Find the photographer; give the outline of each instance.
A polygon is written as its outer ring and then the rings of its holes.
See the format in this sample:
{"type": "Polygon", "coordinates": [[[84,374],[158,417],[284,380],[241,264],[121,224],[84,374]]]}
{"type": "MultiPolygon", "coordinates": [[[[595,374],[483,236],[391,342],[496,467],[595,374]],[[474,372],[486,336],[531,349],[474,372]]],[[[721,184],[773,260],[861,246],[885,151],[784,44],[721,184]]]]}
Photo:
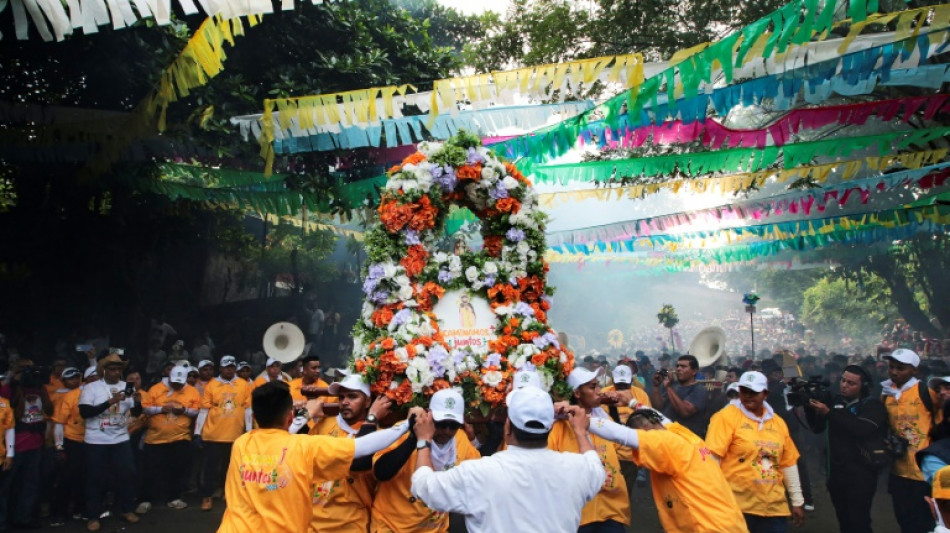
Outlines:
{"type": "Polygon", "coordinates": [[[704,385],[695,381],[699,368],[697,358],[689,354],[678,358],[674,372],[657,372],[653,378],[654,388],[650,395],[651,403],[666,417],[685,426],[700,437],[705,437],[708,421],[706,413],[707,399],[708,394],[704,385]]]}
{"type": "Polygon", "coordinates": [[[870,509],[877,485],[878,467],[871,464],[864,457],[867,444],[873,440],[882,440],[887,430],[887,412],[878,398],[870,396],[871,378],[860,366],[852,365],[845,368],[840,379],[840,395],[834,397],[830,405],[811,397],[805,407],[805,414],[813,431],[818,434],[828,428],[829,456],[829,467],[827,485],[842,533],[871,533],[870,509]]]}
{"type": "Polygon", "coordinates": [[[46,428],[45,417],[52,414],[52,403],[49,398],[45,385],[49,378],[49,369],[34,366],[30,359],[19,360],[18,371],[13,375],[11,404],[14,410],[16,424],[15,429],[15,453],[11,472],[12,484],[10,506],[14,526],[30,528],[37,525],[35,514],[41,491],[41,466],[46,428]]]}

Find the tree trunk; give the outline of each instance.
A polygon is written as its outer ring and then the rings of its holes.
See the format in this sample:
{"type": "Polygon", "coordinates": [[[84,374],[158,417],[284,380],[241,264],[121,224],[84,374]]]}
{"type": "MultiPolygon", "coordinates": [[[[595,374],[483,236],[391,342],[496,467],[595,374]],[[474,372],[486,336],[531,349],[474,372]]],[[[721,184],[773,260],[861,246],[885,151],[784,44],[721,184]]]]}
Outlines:
{"type": "Polygon", "coordinates": [[[886,282],[891,292],[891,297],[900,314],[912,328],[925,334],[930,337],[941,338],[941,333],[930,323],[930,318],[922,309],[914,297],[914,293],[908,285],[906,278],[897,269],[893,258],[887,255],[882,255],[869,258],[868,267],[886,282]]]}

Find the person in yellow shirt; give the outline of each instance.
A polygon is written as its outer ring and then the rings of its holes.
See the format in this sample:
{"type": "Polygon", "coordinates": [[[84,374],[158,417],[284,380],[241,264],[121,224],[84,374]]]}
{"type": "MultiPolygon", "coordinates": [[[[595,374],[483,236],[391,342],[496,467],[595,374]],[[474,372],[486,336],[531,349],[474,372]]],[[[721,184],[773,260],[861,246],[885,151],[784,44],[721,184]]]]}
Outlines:
{"type": "MultiPolygon", "coordinates": [[[[307,398],[302,391],[303,387],[312,388],[326,388],[330,386],[320,377],[321,364],[318,356],[314,355],[307,355],[300,360],[302,365],[300,377],[291,380],[289,384],[291,394],[295,403],[295,407],[300,407],[307,402],[307,398]]],[[[324,401],[336,401],[328,398],[324,401]]]]}
{"type": "Polygon", "coordinates": [[[12,469],[15,452],[15,420],[14,413],[7,398],[0,397],[0,432],[3,436],[4,445],[0,453],[2,457],[2,468],[0,468],[0,524],[6,525],[8,521],[8,507],[10,490],[13,479],[12,469]]]}
{"type": "MultiPolygon", "coordinates": [[[[344,477],[315,484],[313,494],[313,516],[309,531],[315,533],[330,531],[341,533],[366,533],[370,523],[370,514],[376,483],[371,471],[372,457],[354,460],[349,473],[344,477]]],[[[321,418],[310,431],[310,435],[325,435],[338,438],[354,438],[376,431],[378,421],[387,418],[392,401],[386,396],[380,396],[370,406],[371,394],[369,386],[360,374],[350,374],[341,381],[330,385],[330,393],[339,397],[340,411],[337,416],[321,418]]]]}
{"type": "Polygon", "coordinates": [[[64,388],[64,385],[62,375],[67,367],[67,363],[65,359],[57,358],[51,363],[51,371],[49,381],[45,386],[50,399],[53,400],[53,395],[58,391],[64,388]]]}
{"type": "Polygon", "coordinates": [[[280,361],[272,358],[268,358],[265,365],[265,369],[264,373],[255,379],[252,384],[252,390],[266,383],[276,381],[284,381],[285,377],[282,371],[282,366],[280,361]]]}
{"type": "MultiPolygon", "coordinates": [[[[630,523],[631,511],[626,482],[621,472],[615,444],[591,434],[592,442],[605,467],[606,477],[603,485],[597,495],[583,507],[579,533],[623,532],[630,523]]],[[[605,415],[601,405],[600,369],[593,371],[578,367],[572,371],[567,380],[573,391],[572,401],[590,416],[596,408],[599,417],[605,415]]],[[[579,447],[573,430],[568,420],[558,420],[554,425],[549,435],[548,444],[549,449],[562,452],[578,452],[579,447]]]]}
{"type": "Polygon", "coordinates": [[[215,365],[213,361],[209,360],[200,360],[197,366],[198,370],[198,379],[194,386],[196,387],[200,395],[203,397],[205,388],[214,378],[215,365]]]}
{"type": "Polygon", "coordinates": [[[148,418],[148,428],[144,436],[145,496],[137,511],[143,514],[151,508],[151,500],[162,497],[170,509],[184,509],[188,505],[181,498],[190,461],[191,423],[198,416],[201,400],[196,389],[187,384],[188,367],[177,366],[172,369],[168,378],[154,385],[143,399],[143,409],[148,418]]]}
{"type": "Polygon", "coordinates": [[[749,533],[744,517],[720,468],[703,440],[683,426],[671,421],[655,410],[648,408],[639,408],[631,414],[626,427],[601,417],[591,419],[590,432],[598,436],[623,445],[631,450],[635,461],[649,470],[654,497],[660,520],[666,533],[749,533]]]}
{"type": "Polygon", "coordinates": [[[891,431],[908,442],[906,453],[893,461],[888,486],[897,520],[902,532],[930,532],[935,526],[935,521],[924,499],[930,490],[914,457],[918,451],[928,447],[930,443],[930,433],[935,423],[934,406],[939,406],[939,395],[916,378],[921,358],[914,352],[904,348],[895,350],[884,357],[888,364],[889,379],[881,383],[884,403],[888,416],[891,431]]]}
{"type": "Polygon", "coordinates": [[[220,375],[208,383],[205,388],[194,430],[194,439],[197,446],[204,449],[204,470],[199,489],[202,498],[201,511],[209,511],[212,507],[212,494],[222,486],[233,443],[241,434],[251,429],[252,424],[249,385],[246,381],[236,376],[237,361],[232,355],[223,356],[220,362],[220,375]]]}
{"type": "MultiPolygon", "coordinates": [[[[388,446],[405,433],[408,426],[404,423],[354,439],[291,434],[287,431],[294,416],[293,402],[286,383],[272,382],[257,388],[252,395],[252,408],[258,428],[238,437],[233,446],[225,486],[227,506],[217,533],[301,533],[307,531],[313,516],[312,505],[313,488],[316,483],[346,477],[354,459],[369,456],[388,446]]],[[[307,406],[314,415],[318,409],[318,402],[310,401],[307,406]]]]}
{"type": "Polygon", "coordinates": [[[372,509],[370,533],[448,532],[449,523],[448,513],[434,511],[411,494],[411,478],[416,469],[417,451],[425,447],[430,448],[435,472],[448,470],[464,461],[481,458],[478,451],[470,442],[464,431],[460,431],[464,422],[464,400],[459,393],[451,389],[444,389],[434,393],[430,400],[430,409],[435,422],[436,432],[431,442],[418,440],[411,432],[387,450],[374,457],[374,474],[379,482],[372,509]]]}
{"type": "MultiPolygon", "coordinates": [[[[53,404],[53,413],[49,420],[52,426],[52,438],[55,448],[56,458],[50,506],[51,514],[51,526],[65,524],[66,517],[70,516],[72,506],[75,502],[77,508],[82,501],[76,493],[77,485],[81,485],[82,477],[76,477],[76,463],[82,463],[82,438],[84,434],[84,423],[78,414],[78,400],[81,393],[82,374],[75,366],[63,369],[60,375],[61,388],[56,390],[51,397],[53,404]],[[70,418],[74,413],[76,420],[71,425],[80,427],[78,439],[69,443],[70,449],[66,450],[66,428],[70,418]],[[71,466],[69,455],[74,455],[71,466]],[[66,402],[66,409],[62,408],[66,402]]],[[[71,437],[75,438],[75,429],[71,429],[71,437]]]]}
{"type": "Polygon", "coordinates": [[[251,364],[246,361],[242,361],[238,363],[237,370],[237,375],[242,379],[246,381],[250,384],[254,381],[251,377],[252,371],[251,364]]]}
{"type": "Polygon", "coordinates": [[[788,518],[791,514],[795,526],[801,526],[804,520],[804,500],[796,464],[799,456],[785,423],[765,400],[768,390],[768,380],[762,372],[751,371],[743,373],[739,381],[739,401],[728,405],[713,415],[707,432],[706,443],[710,451],[721,460],[721,468],[744,515],[750,533],[781,533],[788,530],[788,518]]]}
{"type": "MultiPolygon", "coordinates": [[[[621,424],[626,424],[629,416],[634,409],[629,406],[630,401],[619,401],[618,392],[627,391],[636,401],[635,407],[651,407],[649,396],[642,388],[633,386],[636,379],[631,366],[622,360],[612,371],[613,385],[601,389],[602,397],[607,398],[613,403],[606,408],[608,413],[612,419],[621,424]]],[[[628,495],[632,497],[633,486],[636,482],[638,470],[636,463],[632,460],[632,450],[625,446],[617,446],[617,453],[623,475],[627,485],[628,495]]]]}

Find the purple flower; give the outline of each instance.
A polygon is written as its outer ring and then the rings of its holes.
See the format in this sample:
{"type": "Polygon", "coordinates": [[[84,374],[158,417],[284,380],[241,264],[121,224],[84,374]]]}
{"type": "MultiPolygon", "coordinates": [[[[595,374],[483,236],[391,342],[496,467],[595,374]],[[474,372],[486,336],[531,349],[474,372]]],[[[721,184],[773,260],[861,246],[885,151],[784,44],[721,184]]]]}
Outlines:
{"type": "Polygon", "coordinates": [[[519,285],[516,277],[512,275],[513,276],[510,276],[508,281],[512,286],[517,287],[519,285]]]}
{"type": "Polygon", "coordinates": [[[449,166],[443,167],[433,167],[430,171],[436,183],[440,185],[443,191],[446,192],[453,190],[457,184],[457,177],[453,168],[449,166]]]}
{"type": "Polygon", "coordinates": [[[486,275],[484,280],[484,284],[487,286],[491,286],[495,285],[496,279],[497,278],[493,275],[486,275]]]}
{"type": "Polygon", "coordinates": [[[516,228],[510,228],[506,233],[506,237],[509,241],[514,242],[519,242],[525,239],[525,234],[523,230],[516,228]]]}
{"type": "Polygon", "coordinates": [[[485,163],[485,158],[477,152],[474,147],[470,147],[468,151],[467,158],[467,164],[472,165],[476,163],[485,163]]]}
{"type": "Polygon", "coordinates": [[[379,279],[383,277],[385,273],[384,267],[380,264],[374,264],[369,267],[368,278],[375,279],[379,279]]]}
{"type": "Polygon", "coordinates": [[[374,303],[381,304],[385,303],[389,297],[389,292],[382,290],[374,292],[370,298],[374,303]]]}
{"type": "Polygon", "coordinates": [[[418,231],[416,231],[411,229],[407,229],[405,235],[405,244],[410,246],[413,245],[417,245],[421,244],[418,231]]]}
{"type": "Polygon", "coordinates": [[[549,331],[543,335],[535,338],[532,342],[538,348],[542,349],[549,345],[552,345],[559,349],[560,348],[558,340],[556,335],[549,331]]]}
{"type": "Polygon", "coordinates": [[[440,270],[438,274],[438,281],[444,284],[449,282],[456,277],[450,272],[446,270],[440,270]]]}
{"type": "Polygon", "coordinates": [[[369,276],[364,282],[362,288],[363,292],[368,296],[372,294],[376,289],[380,281],[369,276]]]}
{"type": "Polygon", "coordinates": [[[497,200],[509,197],[509,194],[500,181],[496,186],[489,191],[489,195],[492,199],[497,200]]]}
{"type": "Polygon", "coordinates": [[[390,327],[397,327],[403,324],[408,321],[411,316],[412,312],[408,309],[402,309],[395,314],[390,324],[390,327]]]}
{"type": "Polygon", "coordinates": [[[531,306],[523,302],[518,302],[514,309],[514,313],[524,316],[534,316],[534,311],[531,306]]]}
{"type": "Polygon", "coordinates": [[[487,368],[492,366],[496,367],[500,367],[501,359],[501,355],[493,352],[488,355],[485,359],[483,363],[483,367],[487,368]]]}

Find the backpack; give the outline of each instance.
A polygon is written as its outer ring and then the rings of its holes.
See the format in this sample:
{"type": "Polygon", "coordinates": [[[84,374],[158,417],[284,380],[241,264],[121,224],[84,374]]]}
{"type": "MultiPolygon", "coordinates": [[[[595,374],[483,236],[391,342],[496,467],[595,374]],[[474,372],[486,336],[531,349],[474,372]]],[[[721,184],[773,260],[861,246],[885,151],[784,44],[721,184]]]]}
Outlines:
{"type": "MultiPolygon", "coordinates": [[[[909,441],[902,436],[895,433],[889,426],[886,435],[882,437],[876,437],[862,443],[858,443],[858,448],[862,459],[866,465],[875,469],[881,469],[897,459],[906,455],[909,447],[909,441]]],[[[936,423],[936,415],[929,388],[923,381],[918,381],[918,390],[921,401],[932,417],[932,423],[936,423]]],[[[886,397],[882,394],[881,401],[886,404],[886,397]]]]}

